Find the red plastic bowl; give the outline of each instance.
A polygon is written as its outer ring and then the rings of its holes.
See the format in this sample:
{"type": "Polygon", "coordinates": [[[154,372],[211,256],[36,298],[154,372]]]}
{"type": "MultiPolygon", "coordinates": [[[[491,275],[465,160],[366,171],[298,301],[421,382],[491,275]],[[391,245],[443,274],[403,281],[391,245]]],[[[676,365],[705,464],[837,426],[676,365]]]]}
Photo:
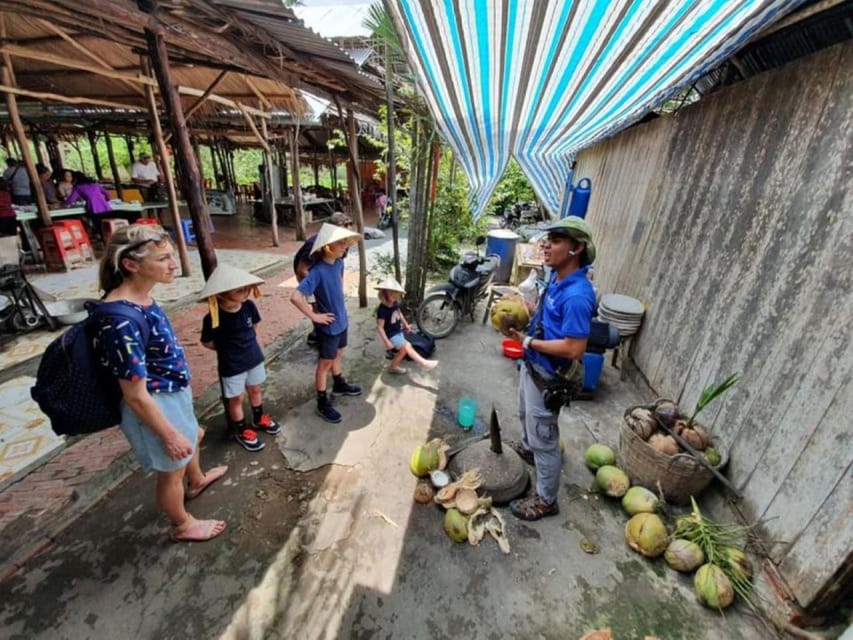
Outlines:
{"type": "Polygon", "coordinates": [[[509,358],[516,359],[523,357],[523,348],[522,344],[515,340],[510,339],[502,340],[502,346],[504,355],[509,358]]]}

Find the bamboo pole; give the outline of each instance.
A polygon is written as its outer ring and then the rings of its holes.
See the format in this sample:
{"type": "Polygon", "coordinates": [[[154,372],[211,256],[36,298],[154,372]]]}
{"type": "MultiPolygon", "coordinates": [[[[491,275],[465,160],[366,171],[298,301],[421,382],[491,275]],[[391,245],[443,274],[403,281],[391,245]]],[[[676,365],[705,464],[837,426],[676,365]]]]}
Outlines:
{"type": "MultiPolygon", "coordinates": [[[[163,178],[166,186],[171,222],[174,229],[181,267],[181,277],[187,277],[191,275],[191,269],[177,201],[176,187],[173,179],[166,146],[160,121],[153,87],[145,84],[145,89],[151,123],[163,178]]],[[[144,73],[150,74],[150,66],[144,57],[140,57],[141,66],[144,73]]],[[[127,139],[129,152],[133,158],[133,143],[128,135],[127,139]]]]}
{"type": "Polygon", "coordinates": [[[95,173],[98,181],[103,181],[103,173],[99,157],[97,151],[97,137],[95,132],[91,129],[87,131],[87,136],[90,146],[90,150],[93,160],[95,169],[95,173]]]}
{"type": "MultiPolygon", "coordinates": [[[[125,135],[125,140],[131,166],[135,163],[134,146],[133,136],[129,135],[125,135]]],[[[167,169],[169,167],[164,167],[167,169]]],[[[156,108],[156,101],[155,106],[156,108]]],[[[150,110],[150,104],[149,107],[150,110]]]]}
{"type": "Polygon", "coordinates": [[[393,254],[395,274],[398,282],[402,282],[399,247],[399,225],[397,199],[396,176],[395,118],[392,77],[393,71],[393,62],[391,58],[390,48],[386,42],[385,49],[385,82],[388,142],[388,157],[387,188],[392,210],[391,218],[392,224],[393,254]]]}
{"type": "Polygon", "coordinates": [[[297,136],[298,129],[290,130],[289,141],[292,167],[294,202],[294,218],[296,229],[296,239],[300,241],[304,241],[306,237],[305,228],[305,213],[303,207],[301,189],[300,167],[299,158],[297,136]]]}
{"type": "Polygon", "coordinates": [[[364,241],[364,221],[361,198],[361,184],[359,172],[357,139],[354,112],[348,108],[347,115],[348,144],[349,148],[352,180],[350,186],[350,191],[353,202],[357,230],[359,234],[359,306],[362,308],[368,306],[366,276],[367,271],[366,262],[366,253],[364,241]]]}
{"type": "Polygon", "coordinates": [[[123,190],[116,161],[111,138],[109,134],[105,130],[104,136],[110,165],[116,192],[118,198],[123,200],[123,190]]]}
{"type": "MultiPolygon", "coordinates": [[[[35,197],[40,219],[46,227],[51,226],[52,222],[40,179],[37,173],[34,161],[27,142],[23,124],[21,120],[15,95],[11,92],[6,92],[6,101],[10,119],[31,184],[31,189],[35,190],[35,197]]],[[[11,60],[8,54],[3,54],[3,66],[2,75],[4,85],[15,86],[16,82],[11,60]]],[[[2,30],[5,36],[5,23],[2,30]]]]}
{"type": "MultiPolygon", "coordinates": [[[[270,147],[267,141],[268,137],[268,132],[266,122],[263,118],[261,121],[261,132],[259,135],[263,135],[264,149],[264,169],[265,173],[264,178],[263,205],[271,222],[272,228],[272,236],[273,246],[280,247],[277,216],[277,210],[275,205],[274,194],[272,183],[273,177],[273,160],[270,147]]],[[[244,111],[244,115],[248,116],[244,111]]]]}

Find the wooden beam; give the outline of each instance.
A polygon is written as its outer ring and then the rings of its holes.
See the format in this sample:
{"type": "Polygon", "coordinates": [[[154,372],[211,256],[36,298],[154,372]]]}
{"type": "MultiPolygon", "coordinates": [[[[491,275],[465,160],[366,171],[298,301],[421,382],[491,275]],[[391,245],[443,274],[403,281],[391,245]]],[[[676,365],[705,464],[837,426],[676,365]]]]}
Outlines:
{"type": "MultiPolygon", "coordinates": [[[[224,97],[214,94],[209,94],[206,99],[235,109],[243,110],[255,116],[267,119],[271,119],[271,114],[254,108],[224,97]]],[[[177,89],[179,93],[183,95],[198,96],[204,95],[203,91],[189,87],[182,86],[178,86],[177,89]]]]}
{"type": "Polygon", "coordinates": [[[103,100],[78,97],[69,97],[51,93],[39,92],[26,90],[4,84],[0,84],[0,91],[33,98],[40,100],[58,102],[77,105],[103,106],[134,111],[143,111],[143,108],[139,106],[103,100]]]}
{"type": "MultiPolygon", "coordinates": [[[[151,61],[160,89],[161,98],[165,106],[173,133],[173,145],[175,149],[175,157],[178,164],[183,195],[187,203],[193,224],[204,276],[208,279],[217,266],[217,259],[211,236],[209,211],[202,195],[202,186],[198,167],[193,158],[193,152],[177,86],[172,80],[165,39],[146,26],[145,33],[151,61]]],[[[155,1],[153,11],[157,10],[155,1]]]]}
{"type": "Polygon", "coordinates": [[[222,70],[195,103],[185,112],[185,117],[188,121],[192,116],[212,94],[213,91],[222,80],[228,72],[227,70],[222,70]]]}
{"type": "Polygon", "coordinates": [[[259,99],[261,106],[269,110],[273,108],[272,102],[266,98],[264,94],[262,93],[254,82],[248,76],[244,75],[243,78],[250,89],[256,96],[259,99]]]}
{"type": "MultiPolygon", "coordinates": [[[[269,154],[271,151],[269,144],[265,136],[262,135],[257,128],[248,111],[241,106],[240,109],[246,122],[266,153],[269,154]]],[[[266,123],[262,119],[262,124],[263,128],[266,128],[266,123]]]]}
{"type": "MultiPolygon", "coordinates": [[[[264,140],[264,179],[263,206],[268,209],[268,213],[272,227],[272,238],[273,246],[280,246],[278,229],[277,210],[275,205],[274,194],[272,186],[273,174],[273,159],[270,146],[265,138],[264,140]]],[[[267,126],[265,120],[261,120],[261,126],[264,137],[268,136],[267,126]]]]}
{"type": "Polygon", "coordinates": [[[289,139],[291,158],[294,201],[294,209],[296,229],[296,239],[300,241],[305,241],[305,215],[303,207],[300,180],[300,168],[298,148],[298,127],[290,131],[289,139]]]}
{"type": "Polygon", "coordinates": [[[357,229],[360,236],[359,243],[359,305],[362,309],[368,305],[367,294],[366,275],[367,271],[364,238],[364,221],[361,197],[361,183],[360,178],[356,127],[353,109],[347,109],[347,139],[350,157],[352,179],[350,186],[350,190],[357,229]]]}
{"type": "MultiPolygon", "coordinates": [[[[154,89],[151,85],[146,85],[145,89],[152,129],[159,158],[162,175],[167,191],[171,221],[175,234],[182,271],[181,276],[186,277],[191,276],[191,271],[184,234],[177,202],[177,194],[169,161],[168,154],[158,113],[154,89]]],[[[126,140],[131,159],[133,163],[133,143],[131,138],[127,135],[126,140]]],[[[150,71],[146,60],[141,57],[140,62],[143,70],[147,75],[150,71]]]]}
{"type": "Polygon", "coordinates": [[[97,75],[144,85],[147,84],[156,86],[156,80],[137,74],[132,74],[115,71],[98,66],[91,65],[66,58],[5,43],[0,49],[0,53],[12,56],[54,64],[60,66],[89,72],[97,75]]]}
{"type": "MultiPolygon", "coordinates": [[[[116,71],[114,67],[108,63],[99,56],[80,43],[78,39],[73,38],[63,30],[54,24],[46,20],[38,19],[37,22],[59,36],[70,45],[79,51],[85,56],[105,69],[116,71]]],[[[123,80],[123,82],[139,95],[144,97],[144,90],[137,84],[129,81],[123,80]]]]}

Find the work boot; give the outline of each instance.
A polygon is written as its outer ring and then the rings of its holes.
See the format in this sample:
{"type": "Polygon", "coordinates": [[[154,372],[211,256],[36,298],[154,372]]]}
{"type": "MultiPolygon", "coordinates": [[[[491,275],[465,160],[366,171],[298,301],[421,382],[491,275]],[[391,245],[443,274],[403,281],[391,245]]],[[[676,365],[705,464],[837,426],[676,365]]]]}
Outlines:
{"type": "Polygon", "coordinates": [[[359,396],[363,392],[360,386],[347,383],[343,376],[335,376],[332,391],[333,395],[359,396]]]}
{"type": "Polygon", "coordinates": [[[325,399],[318,400],[317,407],[317,413],[326,421],[332,423],[340,423],[342,419],[341,414],[334,408],[329,400],[324,398],[325,399]]]}

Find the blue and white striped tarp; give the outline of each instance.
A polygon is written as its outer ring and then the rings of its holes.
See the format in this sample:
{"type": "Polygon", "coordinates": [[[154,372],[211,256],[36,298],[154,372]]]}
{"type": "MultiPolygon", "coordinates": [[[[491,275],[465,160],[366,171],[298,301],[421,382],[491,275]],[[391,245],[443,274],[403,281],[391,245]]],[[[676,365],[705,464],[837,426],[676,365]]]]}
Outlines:
{"type": "Polygon", "coordinates": [[[445,0],[386,0],[437,124],[471,180],[474,215],[480,215],[512,155],[516,158],[542,201],[554,215],[558,213],[572,159],[579,150],[630,125],[735,52],[750,37],[800,4],[802,0],[445,0]]]}

